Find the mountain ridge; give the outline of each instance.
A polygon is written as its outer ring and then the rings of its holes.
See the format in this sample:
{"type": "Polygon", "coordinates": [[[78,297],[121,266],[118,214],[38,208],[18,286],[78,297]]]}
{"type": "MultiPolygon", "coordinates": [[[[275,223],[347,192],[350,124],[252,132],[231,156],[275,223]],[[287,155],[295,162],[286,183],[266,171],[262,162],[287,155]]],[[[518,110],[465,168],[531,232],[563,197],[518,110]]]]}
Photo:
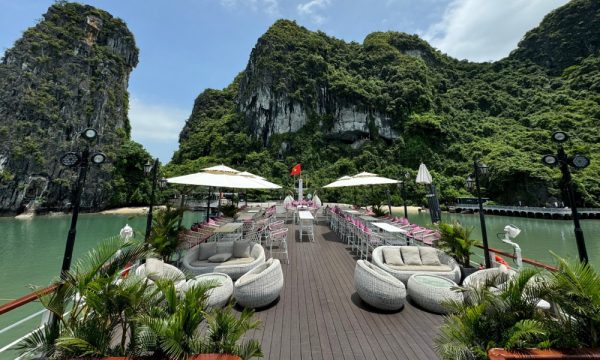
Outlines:
{"type": "MultiPolygon", "coordinates": [[[[501,203],[539,205],[561,196],[558,180],[558,172],[542,165],[540,160],[542,154],[555,151],[550,139],[551,131],[560,129],[572,133],[569,149],[596,157],[600,154],[598,131],[600,127],[599,64],[595,46],[586,47],[574,57],[559,58],[546,68],[534,49],[554,35],[589,38],[587,43],[580,39],[570,39],[575,44],[593,44],[600,33],[592,27],[595,22],[562,28],[579,12],[588,12],[585,18],[596,19],[600,13],[592,0],[575,0],[547,15],[540,25],[526,34],[517,49],[504,59],[490,63],[459,61],[439,52],[417,36],[393,32],[377,32],[367,35],[362,44],[332,38],[321,32],[312,32],[288,20],[279,20],[260,38],[252,51],[246,68],[224,92],[228,100],[194,110],[185,125],[186,133],[168,168],[172,175],[195,171],[202,166],[222,161],[289,185],[288,167],[300,161],[315,185],[322,185],[340,176],[365,170],[397,178],[406,172],[413,174],[422,159],[428,164],[441,191],[443,203],[468,194],[463,185],[474,158],[480,158],[493,168],[485,187],[486,195],[501,203]],[[219,115],[209,115],[211,106],[219,109],[219,115]]],[[[600,185],[594,174],[600,169],[593,160],[591,167],[575,175],[581,204],[600,206],[600,185]]],[[[424,203],[424,189],[411,184],[411,201],[424,203]]],[[[345,192],[332,191],[323,195],[352,201],[345,192]]],[[[199,94],[196,104],[209,96],[216,99],[219,89],[199,94]]]]}

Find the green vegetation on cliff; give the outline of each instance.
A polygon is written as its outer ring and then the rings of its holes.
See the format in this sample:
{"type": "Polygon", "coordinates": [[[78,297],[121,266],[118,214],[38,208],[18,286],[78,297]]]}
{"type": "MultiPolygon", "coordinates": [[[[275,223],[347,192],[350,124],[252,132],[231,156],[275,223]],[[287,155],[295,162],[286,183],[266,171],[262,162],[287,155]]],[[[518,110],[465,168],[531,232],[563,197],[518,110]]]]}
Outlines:
{"type": "MultiPolygon", "coordinates": [[[[305,178],[319,187],[340,176],[366,170],[399,179],[408,170],[414,175],[421,160],[428,165],[445,201],[467,194],[463,184],[474,158],[479,157],[492,168],[484,194],[500,203],[513,204],[519,201],[529,205],[544,204],[552,195],[560,198],[558,170],[541,165],[541,155],[555,151],[549,135],[555,130],[568,131],[572,138],[566,151],[583,153],[592,157],[592,166],[574,175],[581,204],[600,207],[600,34],[596,25],[600,16],[598,3],[591,0],[575,0],[548,15],[539,27],[529,32],[511,56],[493,63],[472,63],[453,59],[432,48],[417,36],[391,32],[369,34],[362,44],[344,42],[319,32],[311,32],[291,21],[279,20],[258,41],[245,71],[225,90],[205,90],[198,98],[180,138],[180,147],[168,169],[173,174],[197,171],[201,166],[223,162],[257,173],[284,184],[291,184],[287,169],[302,161],[305,178]],[[352,114],[364,114],[363,125],[357,126],[352,114]],[[579,14],[590,21],[577,21],[579,14]]],[[[412,200],[422,202],[424,190],[409,184],[412,200]]],[[[333,197],[342,193],[326,192],[333,197]]]]}
{"type": "Polygon", "coordinates": [[[83,147],[77,140],[78,134],[87,127],[97,128],[100,135],[96,150],[106,152],[109,162],[99,168],[92,165],[81,205],[89,210],[135,203],[145,203],[148,184],[140,165],[132,165],[131,161],[145,160],[149,155],[141,146],[130,141],[130,126],[127,115],[128,105],[127,85],[129,74],[138,63],[138,53],[133,36],[123,21],[102,10],[90,6],[60,1],[51,6],[38,24],[26,30],[12,48],[7,50],[0,64],[0,193],[0,212],[19,212],[35,199],[43,208],[54,209],[68,208],[70,203],[70,187],[77,172],[63,168],[57,161],[63,153],[83,147]]]}

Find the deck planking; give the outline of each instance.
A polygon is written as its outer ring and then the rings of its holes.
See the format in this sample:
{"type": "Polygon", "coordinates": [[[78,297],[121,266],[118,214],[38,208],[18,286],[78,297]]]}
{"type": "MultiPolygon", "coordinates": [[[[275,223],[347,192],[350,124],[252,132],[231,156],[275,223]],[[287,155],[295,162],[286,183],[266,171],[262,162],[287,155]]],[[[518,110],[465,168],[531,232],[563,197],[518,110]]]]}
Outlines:
{"type": "Polygon", "coordinates": [[[272,306],[256,311],[256,316],[262,323],[261,328],[248,333],[247,337],[260,340],[265,359],[283,360],[374,359],[415,359],[426,360],[439,358],[433,349],[433,341],[443,320],[442,316],[421,310],[408,301],[402,311],[391,313],[381,313],[368,307],[359,298],[354,289],[353,278],[356,259],[346,245],[324,224],[315,225],[315,242],[309,242],[307,236],[300,242],[297,225],[291,224],[285,225],[290,229],[288,241],[289,264],[282,264],[284,276],[284,288],[279,300],[272,306]]]}

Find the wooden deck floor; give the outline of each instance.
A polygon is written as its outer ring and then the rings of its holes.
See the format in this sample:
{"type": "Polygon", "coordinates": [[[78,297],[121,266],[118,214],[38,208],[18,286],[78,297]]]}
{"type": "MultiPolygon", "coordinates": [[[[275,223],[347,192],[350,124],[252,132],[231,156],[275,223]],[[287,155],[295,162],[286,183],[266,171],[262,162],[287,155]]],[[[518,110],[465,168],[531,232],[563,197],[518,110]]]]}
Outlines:
{"type": "Polygon", "coordinates": [[[417,308],[409,302],[397,313],[380,313],[364,304],[355,292],[353,282],[354,269],[356,260],[345,245],[339,241],[336,234],[323,224],[315,227],[315,242],[309,242],[306,237],[300,243],[296,226],[288,224],[290,229],[289,248],[290,264],[282,264],[285,279],[284,288],[278,303],[255,313],[262,322],[262,329],[250,332],[248,336],[260,340],[266,359],[421,359],[426,360],[438,358],[433,349],[433,340],[442,321],[442,317],[417,308]]]}

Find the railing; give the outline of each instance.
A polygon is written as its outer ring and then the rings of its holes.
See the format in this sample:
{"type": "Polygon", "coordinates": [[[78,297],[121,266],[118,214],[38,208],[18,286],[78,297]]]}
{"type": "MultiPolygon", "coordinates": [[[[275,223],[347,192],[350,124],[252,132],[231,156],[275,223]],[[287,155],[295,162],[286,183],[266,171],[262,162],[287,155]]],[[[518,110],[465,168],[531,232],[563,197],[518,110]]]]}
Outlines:
{"type": "MultiPolygon", "coordinates": [[[[0,306],[0,315],[2,315],[37,300],[41,297],[55,291],[59,286],[55,284],[34,292],[28,294],[22,297],[9,302],[0,306]]],[[[38,311],[19,320],[4,328],[0,329],[0,335],[30,320],[42,315],[48,311],[43,309],[38,311]]],[[[32,331],[6,345],[0,349],[0,355],[5,352],[12,349],[12,347],[28,337],[34,332],[32,331]]],[[[119,272],[122,275],[126,273],[133,268],[133,266],[129,266],[119,272]]],[[[23,355],[14,360],[23,358],[23,355]]]]}
{"type": "MultiPolygon", "coordinates": [[[[483,209],[486,210],[512,211],[525,212],[552,213],[558,214],[571,215],[572,213],[571,208],[528,207],[518,206],[491,205],[483,205],[483,209]]],[[[476,204],[457,204],[449,207],[453,208],[478,210],[479,206],[476,204]]],[[[578,208],[578,212],[583,213],[587,213],[600,214],[600,208],[578,208]]]]}
{"type": "MultiPolygon", "coordinates": [[[[558,271],[558,268],[554,267],[555,266],[548,265],[536,260],[527,258],[522,258],[523,263],[526,263],[536,267],[542,268],[546,270],[553,271],[558,271]]],[[[488,248],[489,252],[492,253],[497,254],[508,257],[516,260],[516,256],[514,254],[501,250],[493,248],[488,248]]],[[[483,249],[485,248],[481,245],[474,245],[479,248],[483,249]]]]}

